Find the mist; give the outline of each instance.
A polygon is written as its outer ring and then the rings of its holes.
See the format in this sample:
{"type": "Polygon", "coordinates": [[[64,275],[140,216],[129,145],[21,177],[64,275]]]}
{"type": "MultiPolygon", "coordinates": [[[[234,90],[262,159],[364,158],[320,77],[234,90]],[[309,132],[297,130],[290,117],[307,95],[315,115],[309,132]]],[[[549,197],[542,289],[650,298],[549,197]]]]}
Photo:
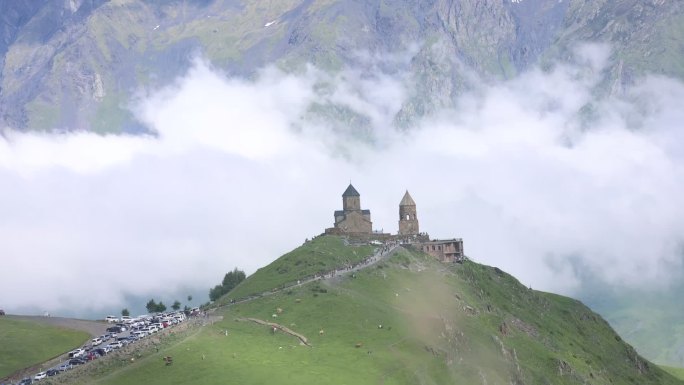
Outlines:
{"type": "Polygon", "coordinates": [[[676,80],[647,75],[614,96],[598,97],[597,92],[611,49],[601,45],[579,46],[573,59],[546,70],[534,69],[504,83],[483,81],[456,101],[454,107],[418,119],[413,130],[399,131],[391,122],[411,93],[412,76],[406,72],[385,73],[348,69],[331,76],[313,67],[293,76],[272,67],[262,69],[254,80],[229,77],[198,57],[190,71],[162,90],[141,90],[131,109],[153,134],[138,136],[73,133],[22,133],[6,128],[0,137],[0,271],[0,306],[12,314],[40,310],[63,315],[110,313],[130,305],[127,298],[184,299],[189,291],[206,292],[236,266],[250,274],[333,224],[333,211],[341,208],[341,195],[350,180],[361,194],[362,208],[371,210],[374,229],[397,232],[398,204],[407,188],[416,202],[421,229],[435,238],[463,237],[466,255],[475,261],[500,267],[533,288],[571,295],[581,288],[583,276],[599,277],[606,285],[640,288],[662,287],[680,277],[684,228],[684,192],[682,136],[684,85],[676,80]],[[372,128],[363,138],[341,122],[308,119],[313,103],[340,105],[368,119],[372,128]]]}

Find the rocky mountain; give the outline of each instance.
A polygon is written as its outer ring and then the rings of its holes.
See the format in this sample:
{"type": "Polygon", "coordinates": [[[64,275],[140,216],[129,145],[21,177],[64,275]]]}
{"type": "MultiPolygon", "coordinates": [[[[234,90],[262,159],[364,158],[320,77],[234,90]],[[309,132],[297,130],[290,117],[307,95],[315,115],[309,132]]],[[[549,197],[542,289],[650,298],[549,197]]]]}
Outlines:
{"type": "Polygon", "coordinates": [[[216,0],[191,1],[131,0],[38,0],[30,2],[4,2],[0,7],[3,24],[0,37],[0,118],[3,125],[24,130],[89,130],[98,132],[145,131],[128,110],[132,95],[139,90],[164,85],[187,69],[195,55],[205,56],[215,66],[235,75],[250,77],[264,65],[275,64],[288,71],[296,71],[308,63],[326,71],[335,72],[346,66],[365,66],[364,54],[384,56],[396,53],[400,59],[381,61],[381,70],[389,73],[400,70],[410,73],[415,92],[395,116],[396,126],[408,126],[414,118],[452,104],[459,94],[473,86],[473,77],[489,81],[510,78],[536,64],[551,65],[556,59],[565,58],[579,41],[608,42],[614,51],[602,87],[609,92],[617,92],[635,76],[646,71],[683,78],[684,19],[681,1],[655,0],[648,1],[626,0],[607,1],[569,0],[444,0],[416,1],[370,0],[356,1],[314,0],[256,1],[216,0]]]}

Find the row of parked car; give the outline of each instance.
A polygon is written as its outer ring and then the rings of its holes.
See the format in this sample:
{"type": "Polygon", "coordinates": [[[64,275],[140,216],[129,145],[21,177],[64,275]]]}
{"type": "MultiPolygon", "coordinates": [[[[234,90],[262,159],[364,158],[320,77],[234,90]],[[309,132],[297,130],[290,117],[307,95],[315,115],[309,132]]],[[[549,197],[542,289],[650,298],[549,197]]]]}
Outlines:
{"type": "Polygon", "coordinates": [[[78,366],[106,355],[113,351],[140,340],[161,330],[183,322],[187,319],[185,313],[181,312],[161,313],[153,316],[147,315],[134,318],[130,317],[125,320],[117,319],[116,324],[106,329],[107,333],[94,338],[86,345],[68,352],[68,360],[46,371],[41,372],[32,377],[21,380],[18,385],[30,384],[48,377],[54,376],[78,366]]]}

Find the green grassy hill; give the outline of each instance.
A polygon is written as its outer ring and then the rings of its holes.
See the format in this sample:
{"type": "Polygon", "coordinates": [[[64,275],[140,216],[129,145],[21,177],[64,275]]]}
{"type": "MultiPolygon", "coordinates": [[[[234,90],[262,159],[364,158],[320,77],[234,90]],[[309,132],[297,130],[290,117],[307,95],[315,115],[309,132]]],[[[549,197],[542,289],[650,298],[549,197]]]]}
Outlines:
{"type": "Polygon", "coordinates": [[[674,367],[665,366],[661,366],[661,368],[668,372],[677,378],[681,380],[684,380],[684,368],[674,367]]]}
{"type": "Polygon", "coordinates": [[[684,307],[678,306],[684,285],[678,284],[672,286],[666,290],[627,289],[613,290],[603,287],[596,288],[589,285],[580,295],[589,305],[606,318],[625,340],[636,347],[641,354],[659,364],[680,367],[684,366],[684,328],[681,321],[684,317],[684,307]]]}
{"type": "Polygon", "coordinates": [[[72,349],[87,341],[90,337],[89,333],[47,325],[29,321],[12,319],[11,317],[0,317],[0,378],[7,376],[18,370],[38,364],[72,349]]]}
{"type": "MultiPolygon", "coordinates": [[[[578,301],[557,295],[530,290],[501,270],[471,262],[445,265],[417,251],[399,249],[390,258],[355,274],[318,281],[285,290],[251,301],[217,309],[214,314],[223,315],[223,319],[178,342],[128,364],[105,377],[83,379],[82,383],[117,384],[223,384],[228,383],[251,384],[446,384],[682,384],[676,378],[642,358],[613,331],[603,319],[578,301]],[[276,323],[304,336],[311,346],[304,345],[294,336],[251,321],[247,317],[276,323]],[[164,367],[161,356],[174,356],[174,365],[164,367]]],[[[256,273],[241,285],[243,293],[281,285],[291,278],[277,269],[311,254],[315,260],[334,250],[343,253],[362,250],[344,246],[338,238],[324,237],[306,244],[256,273]]]]}
{"type": "Polygon", "coordinates": [[[278,259],[272,263],[258,270],[225,296],[220,303],[224,304],[231,299],[237,299],[265,292],[272,289],[292,284],[316,274],[331,271],[336,267],[355,263],[372,254],[375,248],[367,245],[361,246],[347,246],[343,238],[335,236],[324,236],[315,238],[278,259]]]}

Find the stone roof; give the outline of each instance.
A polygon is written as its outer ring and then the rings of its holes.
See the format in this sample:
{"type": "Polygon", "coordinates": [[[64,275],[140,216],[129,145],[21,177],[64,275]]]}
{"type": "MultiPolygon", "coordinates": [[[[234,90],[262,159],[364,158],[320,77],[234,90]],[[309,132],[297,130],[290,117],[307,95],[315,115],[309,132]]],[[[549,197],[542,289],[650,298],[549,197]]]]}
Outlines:
{"type": "MultiPolygon", "coordinates": [[[[345,215],[345,211],[343,210],[338,210],[334,211],[334,217],[345,215]]],[[[370,210],[366,209],[365,210],[361,210],[361,213],[364,215],[369,215],[371,214],[370,210]]]]}
{"type": "Polygon", "coordinates": [[[356,196],[360,196],[360,195],[354,187],[353,187],[351,183],[350,184],[343,194],[342,193],[342,197],[356,196]]]}
{"type": "Polygon", "coordinates": [[[400,206],[414,206],[416,205],[414,201],[410,195],[408,191],[406,191],[406,192],[402,199],[400,203],[400,206]]]}

